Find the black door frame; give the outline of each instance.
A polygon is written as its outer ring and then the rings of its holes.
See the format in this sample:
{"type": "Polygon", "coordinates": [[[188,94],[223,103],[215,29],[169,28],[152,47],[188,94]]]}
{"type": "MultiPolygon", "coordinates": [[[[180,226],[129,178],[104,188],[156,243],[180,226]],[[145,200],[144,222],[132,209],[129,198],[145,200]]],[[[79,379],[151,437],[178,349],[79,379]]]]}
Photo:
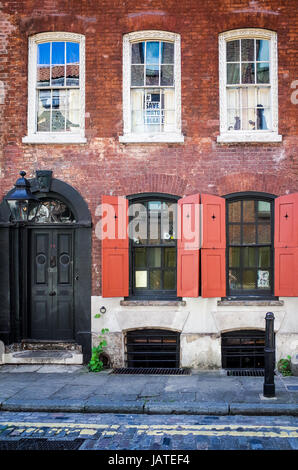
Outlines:
{"type": "MultiPolygon", "coordinates": [[[[26,338],[28,321],[28,288],[27,284],[28,262],[28,230],[33,227],[42,226],[43,224],[30,225],[22,227],[10,222],[10,214],[6,202],[2,201],[0,205],[0,255],[1,259],[0,268],[0,339],[6,344],[17,343],[26,338]]],[[[77,256],[74,262],[74,276],[75,280],[74,295],[74,307],[75,341],[82,346],[85,363],[89,360],[91,353],[91,229],[92,225],[90,211],[85,201],[77,190],[63,181],[52,178],[48,193],[40,190],[38,178],[33,178],[30,182],[32,192],[38,197],[52,197],[65,201],[74,214],[76,222],[71,224],[75,234],[74,250],[77,256]]],[[[70,224],[66,225],[70,229],[70,224]]]]}

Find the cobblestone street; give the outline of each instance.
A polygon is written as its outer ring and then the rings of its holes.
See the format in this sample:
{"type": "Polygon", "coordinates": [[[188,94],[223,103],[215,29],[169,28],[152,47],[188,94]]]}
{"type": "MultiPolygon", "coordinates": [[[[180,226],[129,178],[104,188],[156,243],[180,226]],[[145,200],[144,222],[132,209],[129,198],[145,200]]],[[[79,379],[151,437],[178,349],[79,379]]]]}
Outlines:
{"type": "Polygon", "coordinates": [[[0,412],[0,450],[9,450],[12,442],[17,443],[26,439],[28,443],[46,441],[53,443],[76,441],[80,450],[151,450],[155,451],[196,450],[298,450],[298,418],[291,417],[215,416],[194,416],[188,415],[178,416],[162,415],[156,416],[144,415],[61,413],[22,413],[0,412]]]}

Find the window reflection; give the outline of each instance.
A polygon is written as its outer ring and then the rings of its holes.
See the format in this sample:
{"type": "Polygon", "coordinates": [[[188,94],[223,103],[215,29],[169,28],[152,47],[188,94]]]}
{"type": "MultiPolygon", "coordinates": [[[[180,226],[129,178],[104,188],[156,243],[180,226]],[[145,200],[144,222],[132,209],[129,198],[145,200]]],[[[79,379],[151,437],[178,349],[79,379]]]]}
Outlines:
{"type": "Polygon", "coordinates": [[[80,128],[80,94],[79,90],[80,80],[80,48],[79,43],[59,41],[60,42],[50,42],[38,44],[37,49],[37,90],[38,98],[37,121],[37,132],[79,132],[80,128]]]}

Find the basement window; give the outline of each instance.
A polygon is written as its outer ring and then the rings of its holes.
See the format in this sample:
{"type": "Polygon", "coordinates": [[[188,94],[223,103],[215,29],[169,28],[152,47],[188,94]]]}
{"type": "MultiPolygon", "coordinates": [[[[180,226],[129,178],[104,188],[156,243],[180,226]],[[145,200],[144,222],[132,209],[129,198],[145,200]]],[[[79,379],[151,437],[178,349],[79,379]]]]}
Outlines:
{"type": "Polygon", "coordinates": [[[264,367],[265,332],[260,330],[242,330],[238,331],[233,331],[221,334],[222,356],[222,367],[225,369],[263,369],[264,367]]]}
{"type": "Polygon", "coordinates": [[[180,334],[176,332],[166,330],[150,329],[130,331],[126,333],[126,343],[127,365],[128,368],[179,368],[180,344],[180,334]]]}

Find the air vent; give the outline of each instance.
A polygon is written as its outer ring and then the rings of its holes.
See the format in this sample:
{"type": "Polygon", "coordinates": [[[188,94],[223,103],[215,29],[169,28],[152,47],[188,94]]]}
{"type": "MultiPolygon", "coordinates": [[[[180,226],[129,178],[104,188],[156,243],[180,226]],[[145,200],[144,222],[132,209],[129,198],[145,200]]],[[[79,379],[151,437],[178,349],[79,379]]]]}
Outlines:
{"type": "Polygon", "coordinates": [[[231,370],[227,370],[227,376],[246,376],[259,377],[263,377],[264,375],[264,369],[239,369],[237,370],[233,369],[229,369],[231,370]]]}
{"type": "Polygon", "coordinates": [[[135,375],[145,374],[162,375],[190,375],[191,372],[190,369],[174,368],[118,368],[113,370],[112,374],[117,374],[128,375],[126,374],[135,375]]]}

